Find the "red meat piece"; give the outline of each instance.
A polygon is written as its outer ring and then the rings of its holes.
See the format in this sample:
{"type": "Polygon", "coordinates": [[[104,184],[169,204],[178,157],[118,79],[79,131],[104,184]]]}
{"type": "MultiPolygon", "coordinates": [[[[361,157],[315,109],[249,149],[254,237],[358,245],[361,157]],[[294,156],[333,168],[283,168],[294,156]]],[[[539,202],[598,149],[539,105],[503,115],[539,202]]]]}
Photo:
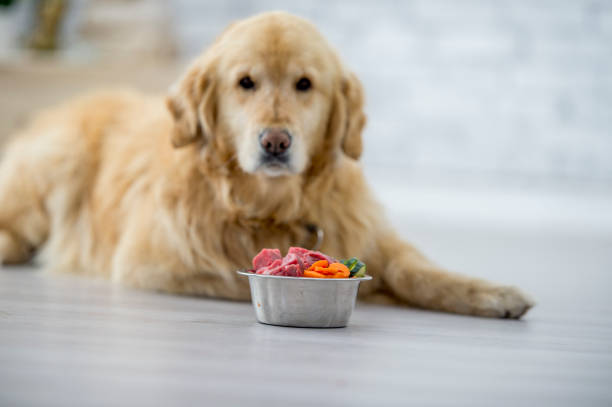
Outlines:
{"type": "Polygon", "coordinates": [[[263,249],[254,257],[252,262],[254,270],[257,270],[261,268],[270,266],[274,261],[282,259],[281,253],[279,249],[263,249]]]}
{"type": "Polygon", "coordinates": [[[299,277],[303,275],[304,270],[308,269],[313,263],[319,260],[326,260],[330,263],[336,262],[335,259],[322,253],[298,247],[291,247],[284,259],[278,249],[263,249],[253,260],[254,272],[258,274],[288,276],[299,277]]]}
{"type": "Polygon", "coordinates": [[[290,276],[299,277],[303,275],[303,264],[300,258],[293,254],[289,254],[282,259],[276,259],[273,263],[266,267],[260,268],[256,270],[257,274],[273,275],[286,276],[290,276]]]}
{"type": "Polygon", "coordinates": [[[282,265],[283,271],[283,275],[294,276],[298,277],[303,275],[304,268],[302,259],[294,254],[287,254],[283,259],[282,265]]]}
{"type": "Polygon", "coordinates": [[[289,264],[291,265],[286,265],[281,267],[281,273],[283,274],[276,274],[279,275],[297,277],[301,277],[303,274],[303,272],[299,265],[295,264],[289,264]]]}
{"type": "Polygon", "coordinates": [[[313,263],[319,260],[327,260],[330,264],[338,261],[331,257],[317,251],[313,251],[309,250],[299,247],[291,247],[288,252],[288,254],[294,254],[301,258],[303,265],[304,269],[308,269],[313,263]]]}
{"type": "Polygon", "coordinates": [[[282,261],[282,259],[276,259],[269,265],[268,266],[259,268],[255,270],[256,274],[277,275],[279,272],[281,267],[282,261]]]}

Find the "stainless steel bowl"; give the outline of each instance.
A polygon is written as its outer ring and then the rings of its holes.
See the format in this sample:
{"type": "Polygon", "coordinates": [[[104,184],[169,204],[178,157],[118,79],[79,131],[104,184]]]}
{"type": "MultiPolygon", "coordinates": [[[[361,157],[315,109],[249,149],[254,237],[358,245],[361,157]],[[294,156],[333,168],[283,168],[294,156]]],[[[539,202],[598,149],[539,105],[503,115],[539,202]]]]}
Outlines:
{"type": "Polygon", "coordinates": [[[372,276],[365,276],[360,278],[326,279],[264,275],[241,271],[237,273],[249,277],[252,302],[257,320],[262,323],[274,325],[298,327],[326,328],[343,327],[347,325],[354,307],[359,286],[362,281],[372,280],[372,276]]]}

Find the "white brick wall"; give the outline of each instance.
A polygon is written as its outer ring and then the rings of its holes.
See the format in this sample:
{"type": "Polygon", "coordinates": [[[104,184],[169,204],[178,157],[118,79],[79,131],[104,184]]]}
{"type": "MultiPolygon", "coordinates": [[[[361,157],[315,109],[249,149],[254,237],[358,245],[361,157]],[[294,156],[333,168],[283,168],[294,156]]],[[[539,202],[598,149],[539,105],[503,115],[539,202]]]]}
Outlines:
{"type": "Polygon", "coordinates": [[[230,21],[265,10],[284,9],[311,19],[340,51],[348,63],[361,77],[367,89],[369,122],[366,133],[366,166],[399,165],[409,173],[465,174],[469,177],[540,179],[568,182],[587,182],[612,185],[612,1],[599,0],[549,1],[426,0],[420,1],[342,1],[332,0],[303,2],[230,0],[222,3],[179,0],[171,4],[184,57],[188,58],[199,52],[230,21]]]}

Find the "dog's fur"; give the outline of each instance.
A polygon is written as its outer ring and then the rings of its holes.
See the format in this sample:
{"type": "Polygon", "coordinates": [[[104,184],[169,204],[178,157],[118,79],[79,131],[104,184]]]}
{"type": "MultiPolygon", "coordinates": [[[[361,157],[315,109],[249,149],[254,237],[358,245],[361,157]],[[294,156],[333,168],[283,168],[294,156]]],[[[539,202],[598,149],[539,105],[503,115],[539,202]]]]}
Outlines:
{"type": "Polygon", "coordinates": [[[314,238],[304,225],[314,223],[326,232],[321,250],[339,258],[356,256],[365,261],[374,280],[362,286],[362,298],[405,303],[425,308],[472,315],[519,318],[532,306],[531,301],[516,288],[496,285],[443,271],[394,234],[367,188],[358,161],[362,151],[361,132],[365,122],[362,86],[310,23],[282,12],[261,14],[230,26],[202,56],[194,62],[166,100],[120,91],[95,94],[44,112],[6,148],[0,170],[0,263],[25,262],[37,248],[39,258],[52,270],[81,272],[107,276],[114,281],[131,286],[162,291],[245,300],[249,297],[247,281],[234,271],[249,266],[251,257],[264,247],[313,246],[314,238]],[[287,128],[293,138],[290,163],[280,169],[258,164],[258,133],[271,126],[287,128]],[[303,76],[312,80],[312,89],[299,93],[294,84],[303,76]],[[255,89],[245,90],[237,84],[247,74],[257,83],[255,89]]]}

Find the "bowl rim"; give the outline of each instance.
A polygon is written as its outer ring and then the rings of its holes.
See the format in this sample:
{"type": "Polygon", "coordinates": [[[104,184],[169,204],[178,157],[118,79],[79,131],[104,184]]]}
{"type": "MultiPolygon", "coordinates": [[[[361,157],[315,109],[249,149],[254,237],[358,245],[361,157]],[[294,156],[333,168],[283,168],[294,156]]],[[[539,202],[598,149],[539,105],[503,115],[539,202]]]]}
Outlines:
{"type": "Polygon", "coordinates": [[[373,277],[369,275],[366,275],[362,277],[344,278],[323,278],[303,277],[283,276],[273,275],[269,275],[257,274],[249,271],[243,270],[237,270],[236,272],[237,274],[249,277],[267,278],[284,279],[296,280],[301,281],[305,280],[316,281],[368,281],[373,279],[373,277]]]}

